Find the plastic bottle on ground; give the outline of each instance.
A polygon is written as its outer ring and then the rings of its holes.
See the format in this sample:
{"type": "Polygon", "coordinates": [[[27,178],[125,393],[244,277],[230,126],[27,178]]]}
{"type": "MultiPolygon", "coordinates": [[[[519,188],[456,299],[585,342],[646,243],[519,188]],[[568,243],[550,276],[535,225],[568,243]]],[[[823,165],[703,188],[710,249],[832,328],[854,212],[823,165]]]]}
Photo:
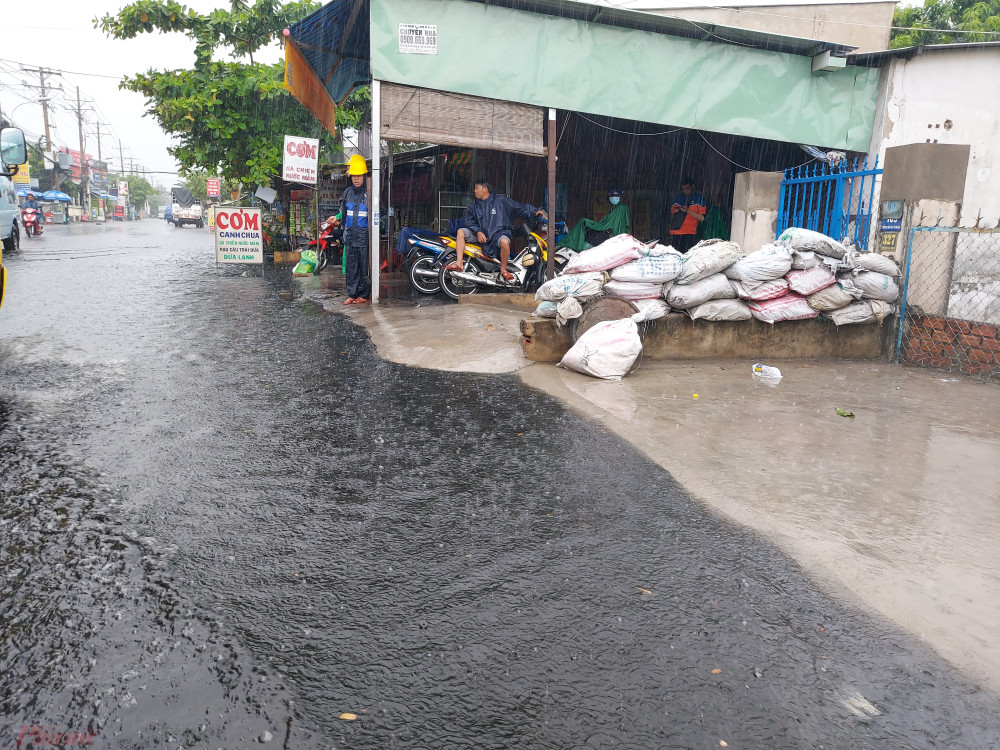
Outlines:
{"type": "Polygon", "coordinates": [[[756,363],[752,369],[754,375],[765,378],[780,379],[782,376],[780,370],[777,368],[765,365],[761,363],[756,363]]]}

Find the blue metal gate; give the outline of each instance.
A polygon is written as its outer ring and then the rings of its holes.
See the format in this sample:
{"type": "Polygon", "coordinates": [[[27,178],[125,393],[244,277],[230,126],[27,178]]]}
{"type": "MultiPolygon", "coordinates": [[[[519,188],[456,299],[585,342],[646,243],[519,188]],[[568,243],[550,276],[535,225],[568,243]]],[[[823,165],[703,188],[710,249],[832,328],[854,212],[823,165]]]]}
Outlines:
{"type": "Polygon", "coordinates": [[[857,157],[851,162],[845,161],[835,167],[823,162],[804,165],[786,170],[781,185],[778,216],[777,234],[789,227],[800,227],[817,231],[840,240],[850,240],[859,249],[868,249],[877,177],[883,173],[876,155],[873,167],[869,169],[866,157],[859,167],[857,157]]]}

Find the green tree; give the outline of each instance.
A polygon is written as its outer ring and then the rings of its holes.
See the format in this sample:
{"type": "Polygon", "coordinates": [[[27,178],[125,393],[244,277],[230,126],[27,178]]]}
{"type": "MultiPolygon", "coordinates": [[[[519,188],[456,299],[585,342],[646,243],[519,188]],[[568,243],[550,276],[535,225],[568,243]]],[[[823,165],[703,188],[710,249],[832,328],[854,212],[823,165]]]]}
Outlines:
{"type": "Polygon", "coordinates": [[[897,48],[922,45],[990,41],[1000,41],[1000,0],[989,0],[983,3],[972,0],[925,0],[923,6],[898,7],[894,15],[890,48],[897,48]]]}
{"type": "MultiPolygon", "coordinates": [[[[185,34],[195,42],[195,62],[191,69],[167,71],[149,70],[124,79],[121,87],[145,95],[148,115],[154,118],[164,131],[174,136],[177,144],[167,149],[178,161],[185,174],[201,171],[220,175],[232,183],[265,183],[280,170],[284,134],[314,135],[319,127],[314,117],[283,88],[284,64],[265,65],[253,61],[253,53],[274,40],[282,29],[311,13],[318,5],[308,0],[297,0],[283,5],[279,0],[256,0],[252,6],[244,0],[231,0],[230,10],[217,9],[204,16],[173,0],[139,0],[122,8],[117,14],[93,20],[110,38],[131,39],[144,33],[169,32],[185,34]],[[239,58],[246,57],[250,62],[226,62],[212,59],[219,50],[230,49],[239,58]]],[[[356,106],[337,109],[337,126],[356,126],[359,114],[356,106]]],[[[324,143],[327,148],[333,147],[333,139],[326,133],[324,143]]]]}

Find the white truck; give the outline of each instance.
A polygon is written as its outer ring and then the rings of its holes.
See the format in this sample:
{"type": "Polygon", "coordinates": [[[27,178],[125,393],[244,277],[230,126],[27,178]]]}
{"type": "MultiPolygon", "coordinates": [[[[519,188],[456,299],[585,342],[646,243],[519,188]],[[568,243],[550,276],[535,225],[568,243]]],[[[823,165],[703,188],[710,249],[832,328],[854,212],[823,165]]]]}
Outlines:
{"type": "Polygon", "coordinates": [[[185,224],[192,224],[199,228],[204,227],[204,216],[202,208],[193,198],[190,192],[184,188],[173,188],[171,192],[172,206],[170,222],[179,228],[185,224]]]}

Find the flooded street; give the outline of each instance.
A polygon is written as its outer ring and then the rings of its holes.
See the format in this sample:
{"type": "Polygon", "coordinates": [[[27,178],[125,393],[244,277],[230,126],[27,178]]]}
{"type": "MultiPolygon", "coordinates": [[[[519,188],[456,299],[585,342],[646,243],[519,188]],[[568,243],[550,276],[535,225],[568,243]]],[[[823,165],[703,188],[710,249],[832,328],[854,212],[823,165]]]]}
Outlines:
{"type": "MultiPolygon", "coordinates": [[[[704,509],[671,475],[616,434],[512,376],[412,368],[380,359],[364,327],[303,298],[290,270],[215,268],[209,231],[145,223],[55,227],[8,258],[8,295],[0,316],[0,623],[3,634],[0,748],[15,747],[24,726],[94,734],[94,748],[452,748],[989,748],[1000,738],[1000,702],[899,625],[824,589],[769,541],[704,509]]],[[[730,446],[714,456],[723,488],[738,485],[726,465],[753,451],[730,446]]],[[[933,455],[969,449],[953,425],[942,424],[933,455]]],[[[697,433],[688,446],[710,450],[714,436],[697,433]]],[[[949,534],[939,519],[926,528],[928,536],[949,534]]],[[[732,426],[744,435],[760,426],[750,420],[732,426]]],[[[860,524],[844,531],[868,545],[860,524]]],[[[606,407],[606,393],[581,396],[606,407]]]]}

